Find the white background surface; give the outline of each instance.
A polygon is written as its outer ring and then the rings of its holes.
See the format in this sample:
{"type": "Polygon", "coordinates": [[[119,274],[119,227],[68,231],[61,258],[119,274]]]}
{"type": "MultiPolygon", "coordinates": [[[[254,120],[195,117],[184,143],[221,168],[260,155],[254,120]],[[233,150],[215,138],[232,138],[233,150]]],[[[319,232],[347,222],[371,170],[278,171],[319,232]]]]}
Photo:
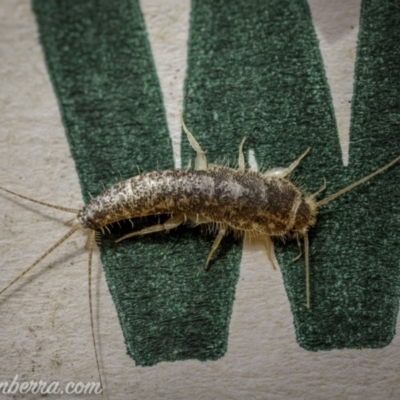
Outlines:
{"type": "MultiPolygon", "coordinates": [[[[348,350],[313,353],[305,351],[297,345],[291,315],[280,272],[274,272],[267,262],[263,248],[256,243],[245,247],[230,328],[228,352],[221,360],[203,363],[195,360],[160,364],[154,367],[135,367],[133,360],[126,355],[122,334],[97,255],[94,264],[96,275],[96,330],[99,340],[102,374],[109,398],[114,399],[245,399],[285,399],[292,398],[323,399],[342,398],[394,399],[400,397],[400,384],[397,376],[400,360],[400,341],[397,335],[390,346],[380,350],[348,350]]],[[[77,177],[61,123],[58,108],[45,65],[29,0],[0,2],[0,185],[41,200],[71,207],[79,207],[82,202],[77,177]]],[[[87,255],[84,249],[85,237],[77,234],[60,248],[30,274],[0,298],[0,381],[11,381],[18,373],[20,382],[33,380],[58,381],[62,384],[98,380],[91,338],[87,294],[87,255]]],[[[175,152],[175,161],[179,163],[179,122],[178,113],[181,108],[190,4],[188,0],[180,1],[142,0],[142,6],[161,83],[175,152]]],[[[0,286],[4,286],[69,229],[61,222],[69,220],[70,215],[46,209],[0,194],[0,286]]],[[[358,29],[359,1],[314,1],[310,3],[331,87],[342,137],[342,148],[346,151],[349,112],[348,101],[351,95],[355,42],[358,29]],[[336,24],[331,20],[338,15],[336,24]]]]}

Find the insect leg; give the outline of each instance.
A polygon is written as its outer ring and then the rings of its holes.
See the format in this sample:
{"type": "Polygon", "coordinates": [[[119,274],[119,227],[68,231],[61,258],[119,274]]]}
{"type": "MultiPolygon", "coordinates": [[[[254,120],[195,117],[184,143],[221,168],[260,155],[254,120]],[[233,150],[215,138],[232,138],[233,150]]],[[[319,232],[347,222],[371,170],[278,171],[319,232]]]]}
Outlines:
{"type": "Polygon", "coordinates": [[[188,221],[189,221],[194,225],[192,226],[197,226],[203,224],[207,224],[213,221],[201,215],[197,214],[187,214],[186,217],[188,221]]]}
{"type": "Polygon", "coordinates": [[[304,236],[304,244],[305,260],[305,264],[306,284],[306,305],[309,310],[310,308],[310,278],[309,257],[309,243],[308,236],[306,233],[304,236]]]}
{"type": "Polygon", "coordinates": [[[183,119],[183,115],[181,113],[181,121],[182,127],[186,134],[189,142],[191,146],[195,151],[196,152],[195,165],[195,170],[207,170],[207,161],[205,153],[202,149],[199,144],[196,140],[193,135],[188,129],[185,124],[183,119]]]}
{"type": "Polygon", "coordinates": [[[283,167],[274,168],[270,170],[266,171],[264,175],[268,176],[275,177],[283,178],[290,174],[300,163],[303,158],[307,155],[311,148],[308,148],[304,153],[293,162],[290,166],[285,168],[283,167]]]}
{"type": "Polygon", "coordinates": [[[275,258],[273,241],[272,241],[270,236],[266,235],[262,236],[262,237],[267,253],[268,260],[269,260],[274,270],[276,270],[275,258]]]}
{"type": "Polygon", "coordinates": [[[239,147],[238,167],[238,170],[241,171],[245,171],[245,160],[243,152],[243,146],[247,138],[245,137],[244,137],[239,147]]]}
{"type": "Polygon", "coordinates": [[[221,226],[219,229],[217,236],[208,255],[205,266],[204,265],[204,270],[206,270],[208,269],[208,265],[212,257],[212,256],[217,249],[222,239],[225,235],[226,234],[227,230],[225,226],[221,226]]]}
{"type": "Polygon", "coordinates": [[[115,241],[117,243],[128,238],[135,236],[149,234],[157,232],[166,231],[173,229],[177,227],[185,221],[185,217],[184,214],[178,214],[174,216],[173,216],[169,219],[163,224],[154,225],[143,229],[139,231],[133,232],[122,237],[115,241]]]}
{"type": "Polygon", "coordinates": [[[292,262],[294,262],[300,259],[303,253],[302,254],[302,250],[300,240],[298,236],[296,236],[297,243],[299,250],[299,254],[294,258],[293,258],[292,262]]]}

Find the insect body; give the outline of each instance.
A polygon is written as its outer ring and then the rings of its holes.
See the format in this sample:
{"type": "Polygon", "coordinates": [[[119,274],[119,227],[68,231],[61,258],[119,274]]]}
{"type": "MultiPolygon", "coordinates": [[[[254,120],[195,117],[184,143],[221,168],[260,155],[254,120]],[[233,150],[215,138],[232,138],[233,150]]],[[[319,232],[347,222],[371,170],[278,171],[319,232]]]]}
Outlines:
{"type": "Polygon", "coordinates": [[[284,237],[290,234],[298,238],[305,235],[310,227],[314,225],[317,208],[312,196],[303,197],[298,188],[284,177],[292,172],[304,156],[308,153],[309,149],[287,168],[277,168],[266,173],[260,173],[245,169],[243,150],[244,139],[239,148],[239,169],[233,169],[214,165],[209,166],[203,151],[182,120],[183,127],[193,148],[197,153],[194,170],[175,170],[157,171],[137,176],[116,184],[92,200],[78,212],[79,223],[84,227],[94,230],[100,230],[116,222],[132,218],[160,214],[172,214],[171,218],[163,224],[152,226],[124,236],[116,242],[134,236],[170,230],[187,221],[196,225],[203,224],[213,224],[217,226],[218,233],[206,260],[205,269],[207,268],[213,254],[226,234],[231,231],[243,236],[259,237],[264,241],[269,259],[273,263],[273,244],[270,237],[284,237]]]}
{"type": "MultiPolygon", "coordinates": [[[[304,234],[314,221],[315,205],[307,198],[303,198],[300,192],[292,183],[285,179],[267,176],[251,171],[237,171],[222,167],[215,167],[205,171],[185,170],[170,170],[153,172],[137,176],[117,184],[90,201],[78,214],[78,219],[83,227],[97,230],[120,220],[157,214],[174,214],[168,225],[169,230],[172,225],[177,226],[187,220],[197,223],[214,223],[239,232],[250,232],[258,235],[283,236],[290,232],[304,234]]],[[[160,229],[168,227],[160,224],[160,229]]]]}

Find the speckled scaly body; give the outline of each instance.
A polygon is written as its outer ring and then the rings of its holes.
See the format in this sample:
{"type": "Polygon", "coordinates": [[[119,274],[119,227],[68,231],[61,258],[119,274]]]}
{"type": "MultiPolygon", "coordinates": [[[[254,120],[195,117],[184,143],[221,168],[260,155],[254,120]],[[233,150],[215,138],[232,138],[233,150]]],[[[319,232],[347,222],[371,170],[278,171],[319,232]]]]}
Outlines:
{"type": "Polygon", "coordinates": [[[79,213],[78,218],[83,226],[96,230],[121,220],[159,214],[184,214],[186,219],[198,219],[215,223],[225,224],[235,231],[245,231],[272,236],[282,236],[291,232],[303,232],[309,227],[312,211],[310,205],[302,196],[299,190],[288,180],[276,177],[271,177],[252,171],[239,171],[223,167],[214,167],[208,170],[174,170],[156,171],[139,175],[118,183],[91,200],[79,213]]]}

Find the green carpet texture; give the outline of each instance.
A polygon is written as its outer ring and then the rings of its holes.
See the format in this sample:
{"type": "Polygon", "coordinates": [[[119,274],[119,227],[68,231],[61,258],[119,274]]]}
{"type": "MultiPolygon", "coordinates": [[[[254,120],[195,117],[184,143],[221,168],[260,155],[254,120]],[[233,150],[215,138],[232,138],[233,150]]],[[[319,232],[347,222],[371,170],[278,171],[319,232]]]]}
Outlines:
{"type": "MultiPolygon", "coordinates": [[[[244,135],[248,137],[244,150],[253,149],[259,165],[265,168],[288,165],[310,146],[312,150],[296,171],[296,180],[311,193],[319,189],[326,177],[328,186],[322,198],[379,168],[400,154],[400,29],[400,8],[395,1],[363,1],[352,106],[350,167],[343,167],[331,97],[307,2],[300,0],[193,0],[184,99],[185,120],[212,162],[236,161],[238,146],[244,135]]],[[[32,0],[42,45],[80,181],[85,202],[115,182],[143,172],[173,167],[172,153],[160,88],[138,0],[32,0]]],[[[394,334],[399,301],[400,241],[399,167],[394,168],[320,209],[317,226],[311,231],[311,311],[305,308],[304,260],[291,262],[298,253],[296,242],[276,243],[276,249],[293,315],[299,345],[312,351],[342,348],[382,347],[390,342],[394,334]]],[[[147,366],[158,362],[188,359],[216,360],[226,352],[230,320],[241,257],[241,243],[230,236],[225,238],[206,273],[202,268],[214,235],[183,227],[169,234],[162,233],[114,244],[114,240],[131,229],[129,223],[101,237],[101,253],[107,281],[117,310],[128,351],[138,365],[147,366]]],[[[184,166],[194,156],[184,139],[182,151],[184,166]]],[[[157,219],[135,220],[135,229],[153,224],[157,219]]]]}

